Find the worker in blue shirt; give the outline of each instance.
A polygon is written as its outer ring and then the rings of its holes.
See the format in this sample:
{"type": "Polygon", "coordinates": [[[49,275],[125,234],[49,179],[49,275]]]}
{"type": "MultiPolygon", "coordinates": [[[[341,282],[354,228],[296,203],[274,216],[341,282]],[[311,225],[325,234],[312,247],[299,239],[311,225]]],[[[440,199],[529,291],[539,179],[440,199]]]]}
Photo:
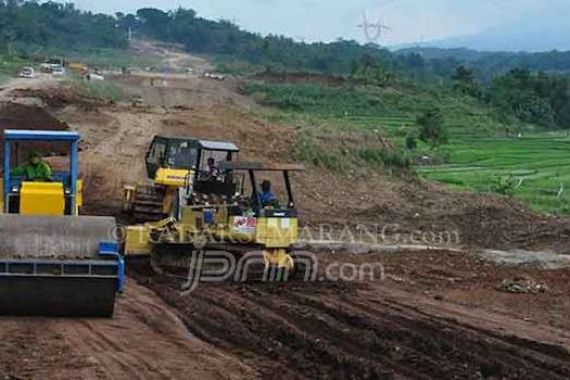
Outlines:
{"type": "Polygon", "coordinates": [[[261,191],[259,194],[260,199],[262,206],[266,206],[271,204],[275,202],[276,198],[274,194],[271,189],[271,182],[268,180],[264,180],[261,185],[261,191]]]}

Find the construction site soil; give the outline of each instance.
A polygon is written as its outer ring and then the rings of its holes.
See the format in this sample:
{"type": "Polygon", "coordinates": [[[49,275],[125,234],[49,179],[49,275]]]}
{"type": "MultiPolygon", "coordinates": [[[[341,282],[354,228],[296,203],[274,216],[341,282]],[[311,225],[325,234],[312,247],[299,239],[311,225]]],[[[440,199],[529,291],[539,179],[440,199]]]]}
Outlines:
{"type": "MultiPolygon", "coordinates": [[[[548,250],[568,254],[570,225],[565,218],[535,214],[514,200],[470,193],[449,192],[440,186],[413,178],[388,177],[380,173],[341,176],[311,167],[294,178],[301,221],[311,231],[321,231],[319,224],[327,224],[327,234],[337,236],[345,225],[351,232],[390,225],[389,236],[377,235],[390,244],[419,243],[409,237],[444,232],[457,236],[452,249],[401,250],[396,254],[363,254],[329,250],[317,253],[320,281],[306,282],[239,284],[200,284],[192,294],[180,293],[181,279],[154,273],[147,262],[130,262],[127,290],[119,300],[114,320],[0,319],[0,374],[7,379],[47,379],[70,378],[103,379],[133,378],[170,379],[241,379],[270,377],[292,379],[417,379],[478,378],[501,379],[570,378],[570,301],[570,268],[546,270],[536,266],[499,266],[474,254],[483,248],[548,250]],[[326,269],[341,265],[377,265],[382,268],[381,276],[357,281],[333,281],[326,269]],[[501,283],[525,277],[543,285],[541,292],[514,293],[501,290],[501,283]]],[[[122,102],[115,104],[89,100],[60,86],[20,85],[23,90],[3,92],[4,100],[18,103],[18,97],[37,99],[35,106],[59,121],[53,125],[80,131],[83,137],[81,158],[86,197],[85,213],[115,215],[119,213],[123,184],[144,182],[143,155],[154,134],[177,135],[232,141],[242,148],[241,159],[293,162],[298,128],[273,122],[259,115],[259,106],[239,93],[237,80],[218,81],[195,77],[157,76],[151,85],[148,75],[117,77],[113,80],[129,96],[143,98],[140,103],[122,102]]],[[[349,140],[369,144],[366,136],[352,135],[349,140]]],[[[41,127],[22,118],[21,127],[41,127]]]]}
{"type": "Polygon", "coordinates": [[[182,282],[154,274],[150,268],[134,267],[134,276],[140,283],[152,289],[177,311],[189,330],[199,338],[242,357],[245,362],[259,371],[263,377],[272,376],[295,379],[376,379],[385,378],[442,379],[453,378],[534,379],[544,376],[548,378],[567,378],[570,374],[570,355],[567,351],[570,335],[562,330],[532,327],[528,324],[482,310],[472,310],[451,302],[399,290],[390,283],[349,283],[326,281],[315,283],[257,284],[202,284],[190,295],[182,296],[179,290],[182,282]]]}

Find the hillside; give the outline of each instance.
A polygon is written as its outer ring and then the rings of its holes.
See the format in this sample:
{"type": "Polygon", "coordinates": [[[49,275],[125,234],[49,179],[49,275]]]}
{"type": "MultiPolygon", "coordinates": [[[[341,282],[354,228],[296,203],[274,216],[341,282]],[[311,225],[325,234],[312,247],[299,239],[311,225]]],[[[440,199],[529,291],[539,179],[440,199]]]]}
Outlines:
{"type": "Polygon", "coordinates": [[[516,68],[523,68],[535,71],[542,71],[556,73],[570,73],[570,51],[519,52],[511,52],[503,51],[499,52],[485,51],[463,48],[453,48],[417,47],[401,48],[394,53],[405,55],[414,54],[418,54],[424,59],[428,61],[452,61],[458,64],[465,64],[475,69],[477,74],[484,80],[489,80],[494,76],[516,68]]]}

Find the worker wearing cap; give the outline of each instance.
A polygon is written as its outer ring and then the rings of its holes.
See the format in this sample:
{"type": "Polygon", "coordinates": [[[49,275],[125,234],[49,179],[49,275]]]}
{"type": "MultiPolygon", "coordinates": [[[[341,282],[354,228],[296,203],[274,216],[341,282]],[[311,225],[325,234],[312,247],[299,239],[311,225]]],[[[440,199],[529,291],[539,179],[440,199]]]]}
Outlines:
{"type": "Polygon", "coordinates": [[[24,177],[26,181],[47,182],[52,181],[53,177],[51,167],[44,161],[43,161],[39,153],[35,151],[31,151],[28,156],[28,162],[25,164],[17,167],[11,172],[15,176],[20,176],[24,177]]]}

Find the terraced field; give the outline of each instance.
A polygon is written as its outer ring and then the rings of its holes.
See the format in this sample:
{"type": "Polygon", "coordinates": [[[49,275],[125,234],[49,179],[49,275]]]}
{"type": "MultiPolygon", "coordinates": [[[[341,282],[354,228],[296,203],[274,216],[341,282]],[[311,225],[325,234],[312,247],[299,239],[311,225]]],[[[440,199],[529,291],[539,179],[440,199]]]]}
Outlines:
{"type": "Polygon", "coordinates": [[[495,191],[500,180],[514,183],[513,195],[538,210],[553,213],[570,213],[570,140],[564,132],[556,134],[541,134],[530,137],[516,138],[498,138],[468,137],[455,140],[447,147],[451,154],[451,163],[446,165],[418,168],[418,172],[425,178],[442,182],[456,188],[469,188],[481,191],[495,191]]]}

